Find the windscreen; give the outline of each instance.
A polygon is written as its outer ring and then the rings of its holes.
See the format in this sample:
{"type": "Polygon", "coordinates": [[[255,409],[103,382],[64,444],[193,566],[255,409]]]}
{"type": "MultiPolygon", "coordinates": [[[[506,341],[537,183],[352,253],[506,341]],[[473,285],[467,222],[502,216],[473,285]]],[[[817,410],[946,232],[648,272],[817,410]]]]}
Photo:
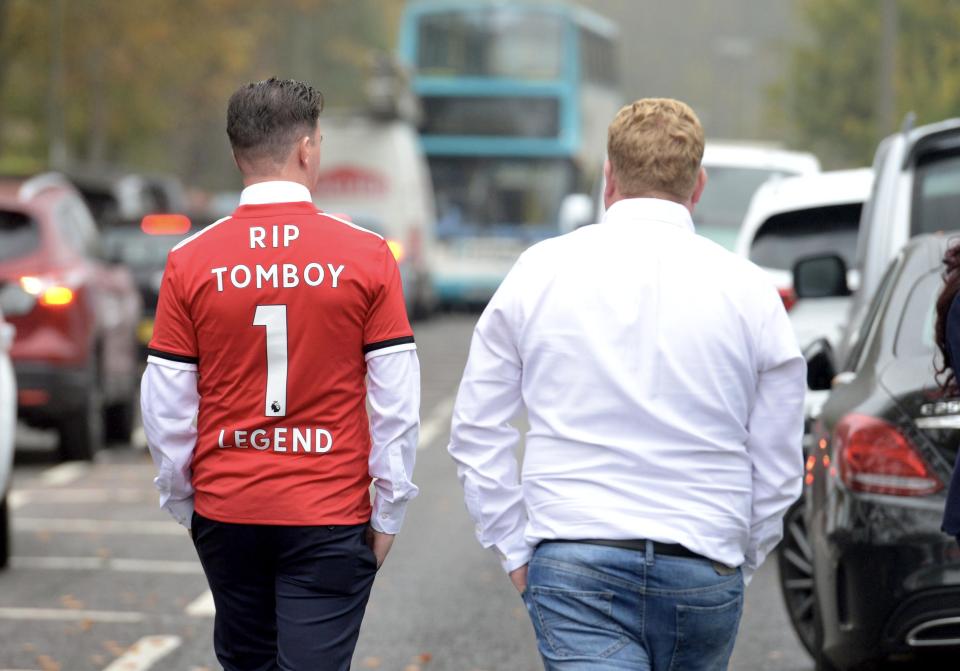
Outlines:
{"type": "Polygon", "coordinates": [[[563,22],[559,16],[534,12],[517,11],[505,6],[478,11],[448,12],[424,15],[420,20],[417,57],[418,73],[423,76],[453,76],[498,77],[531,80],[558,80],[562,69],[563,43],[563,22]]]}
{"type": "Polygon", "coordinates": [[[40,245],[40,231],[37,222],[22,213],[0,210],[0,262],[25,256],[38,249],[40,245]]]}
{"type": "Polygon", "coordinates": [[[695,223],[715,227],[739,230],[753,195],[762,184],[772,177],[787,176],[786,172],[767,169],[733,167],[705,166],[707,172],[708,180],[701,199],[695,208],[693,216],[695,223]]]}
{"type": "Polygon", "coordinates": [[[911,230],[912,235],[941,231],[960,230],[960,153],[940,153],[921,158],[917,164],[913,198],[911,230]]]}
{"type": "Polygon", "coordinates": [[[557,159],[527,159],[436,157],[429,160],[437,198],[438,218],[437,235],[452,235],[468,230],[483,229],[484,232],[521,235],[539,227],[556,233],[560,203],[564,195],[571,192],[575,183],[575,169],[570,161],[557,159]]]}
{"type": "Polygon", "coordinates": [[[852,266],[856,255],[857,235],[862,205],[857,203],[792,211],[773,216],[764,222],[758,230],[751,245],[750,260],[763,267],[791,271],[798,260],[808,257],[829,254],[837,254],[843,258],[848,267],[852,266]]]}

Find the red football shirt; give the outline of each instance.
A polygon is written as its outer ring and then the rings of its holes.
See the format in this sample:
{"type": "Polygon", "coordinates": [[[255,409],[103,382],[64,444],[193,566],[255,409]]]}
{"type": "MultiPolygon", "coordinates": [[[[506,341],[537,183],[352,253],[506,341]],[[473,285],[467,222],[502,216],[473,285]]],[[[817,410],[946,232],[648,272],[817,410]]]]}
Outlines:
{"type": "Polygon", "coordinates": [[[241,205],[234,214],[179,244],[169,255],[163,279],[149,355],[189,369],[196,364],[200,399],[197,442],[192,464],[196,511],[206,517],[224,522],[285,525],[358,524],[370,520],[368,460],[370,441],[365,401],[366,358],[415,346],[406,313],[397,263],[382,237],[320,212],[310,201],[241,205]]]}

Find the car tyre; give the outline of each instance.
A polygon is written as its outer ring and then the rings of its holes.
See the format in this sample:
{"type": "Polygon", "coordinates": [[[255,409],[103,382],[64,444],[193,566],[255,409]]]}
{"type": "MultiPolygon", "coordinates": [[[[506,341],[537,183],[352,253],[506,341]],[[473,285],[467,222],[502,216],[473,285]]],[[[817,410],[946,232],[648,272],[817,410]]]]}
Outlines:
{"type": "Polygon", "coordinates": [[[8,502],[8,497],[5,493],[3,497],[0,501],[0,569],[6,568],[9,562],[11,546],[9,509],[8,502]]]}
{"type": "Polygon", "coordinates": [[[816,606],[815,601],[813,567],[813,555],[807,532],[804,514],[805,503],[801,497],[788,511],[783,520],[784,537],[778,548],[777,558],[780,588],[791,624],[803,647],[813,656],[815,650],[814,611],[816,606]]]}
{"type": "Polygon", "coordinates": [[[118,403],[109,405],[104,408],[103,418],[105,433],[105,438],[108,443],[122,443],[128,446],[131,442],[136,416],[136,405],[135,398],[118,403]]]}
{"type": "Polygon", "coordinates": [[[825,656],[823,648],[823,628],[818,604],[814,603],[814,618],[813,622],[814,640],[814,649],[812,653],[815,665],[814,667],[815,671],[848,671],[834,664],[825,656]]]}
{"type": "Polygon", "coordinates": [[[62,418],[58,425],[59,441],[59,452],[62,460],[72,460],[91,461],[102,446],[103,442],[102,404],[99,390],[93,388],[84,398],[81,407],[62,418]]]}

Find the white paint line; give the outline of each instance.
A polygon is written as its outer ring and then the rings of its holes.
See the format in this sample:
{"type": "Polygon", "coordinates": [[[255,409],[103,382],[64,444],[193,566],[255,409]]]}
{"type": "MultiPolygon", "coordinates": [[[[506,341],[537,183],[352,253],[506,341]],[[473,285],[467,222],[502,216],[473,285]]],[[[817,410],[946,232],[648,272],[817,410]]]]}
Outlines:
{"type": "Polygon", "coordinates": [[[39,671],[41,670],[36,670],[16,669],[0,669],[0,671],[39,671]]]}
{"type": "Polygon", "coordinates": [[[450,423],[456,396],[452,395],[443,400],[435,406],[428,419],[421,424],[419,436],[418,450],[426,449],[439,437],[449,430],[450,423]]]}
{"type": "Polygon", "coordinates": [[[156,501],[156,493],[151,490],[127,488],[120,489],[15,489],[12,493],[18,503],[18,507],[28,504],[53,504],[57,505],[70,504],[99,503],[144,503],[156,501]]]}
{"type": "Polygon", "coordinates": [[[80,533],[117,534],[128,535],[163,536],[186,535],[184,528],[172,521],[151,521],[82,519],[81,519],[14,518],[13,523],[14,531],[25,532],[80,533]]]}
{"type": "Polygon", "coordinates": [[[66,462],[50,468],[41,473],[39,477],[44,484],[51,486],[60,486],[72,483],[90,471],[91,465],[85,462],[66,462]]]}
{"type": "Polygon", "coordinates": [[[28,502],[28,497],[21,492],[15,490],[10,492],[8,499],[8,505],[11,510],[16,510],[20,508],[28,502]]]}
{"type": "Polygon", "coordinates": [[[140,639],[121,656],[102,671],[145,671],[150,668],[158,661],[179,647],[181,643],[180,637],[174,636],[148,636],[140,639]]]}
{"type": "Polygon", "coordinates": [[[143,613],[130,611],[101,611],[66,609],[23,608],[5,607],[0,607],[0,619],[36,621],[81,621],[88,620],[92,622],[107,623],[138,623],[143,621],[145,617],[143,613]]]}
{"type": "Polygon", "coordinates": [[[185,613],[194,617],[213,617],[215,614],[215,607],[212,592],[207,590],[185,608],[185,613]]]}
{"type": "Polygon", "coordinates": [[[26,556],[13,556],[10,560],[12,566],[17,569],[34,570],[109,570],[119,572],[145,573],[182,575],[187,574],[203,574],[202,565],[197,561],[183,561],[93,557],[45,556],[36,557],[26,556]]]}

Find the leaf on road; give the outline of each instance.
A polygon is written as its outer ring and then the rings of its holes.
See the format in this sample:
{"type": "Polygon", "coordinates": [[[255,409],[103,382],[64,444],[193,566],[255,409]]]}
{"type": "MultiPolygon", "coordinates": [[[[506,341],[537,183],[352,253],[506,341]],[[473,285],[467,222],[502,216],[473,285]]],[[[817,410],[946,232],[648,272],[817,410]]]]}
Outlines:
{"type": "Polygon", "coordinates": [[[364,668],[371,669],[376,669],[380,667],[383,661],[378,657],[365,657],[362,662],[364,668]]]}
{"type": "Polygon", "coordinates": [[[422,664],[429,664],[432,660],[432,654],[426,652],[420,654],[417,659],[418,662],[422,664]]]}
{"type": "Polygon", "coordinates": [[[61,665],[48,655],[40,655],[35,659],[40,667],[41,671],[61,671],[61,665]]]}
{"type": "Polygon", "coordinates": [[[71,594],[67,594],[60,597],[62,598],[60,600],[63,606],[68,609],[79,610],[84,608],[84,603],[71,594]]]}
{"type": "Polygon", "coordinates": [[[105,650],[115,657],[120,657],[126,652],[126,648],[122,646],[117,642],[112,640],[103,641],[102,645],[105,650]]]}

